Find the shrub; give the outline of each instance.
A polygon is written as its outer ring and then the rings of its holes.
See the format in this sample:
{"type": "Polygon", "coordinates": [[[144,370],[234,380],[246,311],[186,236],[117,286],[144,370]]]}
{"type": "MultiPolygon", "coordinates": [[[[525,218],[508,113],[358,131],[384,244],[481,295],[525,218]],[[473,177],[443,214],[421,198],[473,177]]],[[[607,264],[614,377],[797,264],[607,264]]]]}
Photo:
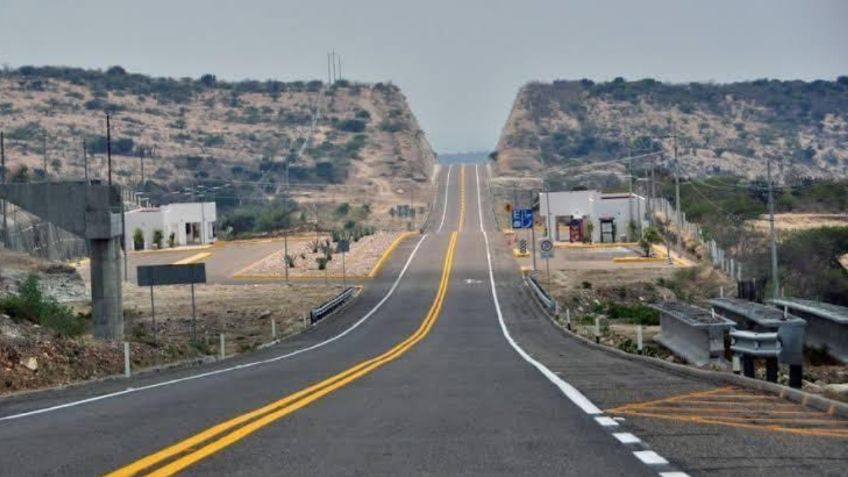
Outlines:
{"type": "Polygon", "coordinates": [[[134,250],[140,250],[144,249],[144,241],[143,232],[140,228],[136,228],[133,232],[133,246],[134,250]]]}
{"type": "Polygon", "coordinates": [[[163,231],[158,229],[154,229],[152,240],[158,250],[162,248],[163,236],[163,231]]]}
{"type": "Polygon", "coordinates": [[[366,122],[362,120],[358,119],[347,119],[335,123],[335,128],[342,131],[354,133],[360,133],[366,130],[366,122]]]}
{"type": "Polygon", "coordinates": [[[224,145],[226,141],[223,135],[211,135],[204,138],[203,142],[204,146],[209,147],[216,147],[224,145]]]}
{"type": "Polygon", "coordinates": [[[609,303],[607,307],[607,314],[610,319],[627,319],[630,323],[651,326],[659,325],[659,319],[660,315],[658,311],[642,304],[628,305],[613,303],[609,303]]]}
{"type": "Polygon", "coordinates": [[[44,135],[45,131],[38,122],[33,121],[14,128],[8,131],[5,136],[10,140],[31,140],[44,135]]]}
{"type": "Polygon", "coordinates": [[[393,133],[399,132],[404,129],[404,125],[398,121],[393,121],[385,120],[380,123],[379,127],[381,131],[393,133]]]}
{"type": "Polygon", "coordinates": [[[30,321],[50,329],[62,336],[77,336],[84,332],[86,325],[82,315],[74,316],[70,308],[60,304],[53,297],[45,297],[40,287],[38,276],[30,274],[20,286],[17,295],[13,295],[0,300],[0,311],[8,315],[13,319],[30,321]]]}

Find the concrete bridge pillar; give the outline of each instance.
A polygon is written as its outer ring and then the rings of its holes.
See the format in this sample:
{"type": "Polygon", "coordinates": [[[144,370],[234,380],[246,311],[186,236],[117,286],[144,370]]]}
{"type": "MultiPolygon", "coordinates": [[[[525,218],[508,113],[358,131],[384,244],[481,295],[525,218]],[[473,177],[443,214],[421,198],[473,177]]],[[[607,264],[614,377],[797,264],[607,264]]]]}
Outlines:
{"type": "Polygon", "coordinates": [[[17,184],[0,184],[0,197],[42,218],[50,224],[48,231],[55,225],[90,241],[92,313],[95,337],[102,339],[122,340],[124,330],[122,309],[121,254],[120,242],[123,232],[121,211],[123,206],[119,189],[115,186],[85,181],[65,181],[17,184]]]}
{"type": "Polygon", "coordinates": [[[90,240],[92,314],[94,322],[94,333],[97,338],[113,340],[123,339],[124,331],[122,312],[121,257],[119,238],[95,239],[90,240]]]}

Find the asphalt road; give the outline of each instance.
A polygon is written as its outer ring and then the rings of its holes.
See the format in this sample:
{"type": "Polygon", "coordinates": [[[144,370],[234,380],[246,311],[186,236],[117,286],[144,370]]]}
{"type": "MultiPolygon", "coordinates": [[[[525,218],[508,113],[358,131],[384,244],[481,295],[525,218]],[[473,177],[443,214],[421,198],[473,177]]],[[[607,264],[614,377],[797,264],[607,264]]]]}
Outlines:
{"type": "Polygon", "coordinates": [[[846,440],[647,418],[610,419],[602,410],[624,404],[711,389],[712,385],[584,346],[551,325],[521,287],[515,265],[496,234],[483,168],[455,166],[441,188],[428,234],[404,241],[382,272],[350,307],[301,335],[261,351],[210,365],[20,396],[0,401],[0,475],[91,475],[111,472],[206,475],[651,475],[667,472],[746,474],[844,474],[848,464],[846,440]]]}

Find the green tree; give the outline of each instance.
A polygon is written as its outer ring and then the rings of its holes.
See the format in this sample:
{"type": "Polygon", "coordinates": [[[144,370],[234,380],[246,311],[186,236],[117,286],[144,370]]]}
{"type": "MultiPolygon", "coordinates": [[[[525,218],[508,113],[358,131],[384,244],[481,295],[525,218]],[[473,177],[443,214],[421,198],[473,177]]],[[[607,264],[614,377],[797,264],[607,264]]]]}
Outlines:
{"type": "Polygon", "coordinates": [[[661,237],[658,231],[652,225],[644,230],[642,236],[639,241],[639,245],[642,249],[646,257],[650,257],[651,246],[662,241],[661,237]]]}

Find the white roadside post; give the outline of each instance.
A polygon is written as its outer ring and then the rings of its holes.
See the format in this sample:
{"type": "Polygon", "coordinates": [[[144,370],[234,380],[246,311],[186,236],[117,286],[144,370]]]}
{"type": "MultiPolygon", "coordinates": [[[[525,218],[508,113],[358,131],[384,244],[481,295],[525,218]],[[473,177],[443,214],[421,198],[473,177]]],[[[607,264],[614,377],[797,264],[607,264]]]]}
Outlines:
{"type": "Polygon", "coordinates": [[[276,320],[273,318],[271,318],[271,330],[272,340],[276,340],[277,338],[276,320]]]}
{"type": "Polygon", "coordinates": [[[638,354],[643,354],[643,325],[639,324],[636,329],[637,344],[637,348],[638,354]]]}
{"type": "Polygon", "coordinates": [[[225,335],[224,333],[220,333],[220,340],[219,349],[220,359],[225,359],[226,355],[225,344],[225,335]]]}
{"type": "Polygon", "coordinates": [[[124,360],[124,376],[127,378],[131,377],[131,372],[130,349],[130,343],[125,341],[123,342],[124,360]]]}
{"type": "Polygon", "coordinates": [[[571,308],[567,308],[566,311],[566,318],[567,328],[570,332],[572,329],[571,316],[570,309],[571,308]]]}
{"type": "Polygon", "coordinates": [[[594,328],[595,340],[598,345],[600,342],[600,318],[597,316],[595,316],[594,328]]]}

